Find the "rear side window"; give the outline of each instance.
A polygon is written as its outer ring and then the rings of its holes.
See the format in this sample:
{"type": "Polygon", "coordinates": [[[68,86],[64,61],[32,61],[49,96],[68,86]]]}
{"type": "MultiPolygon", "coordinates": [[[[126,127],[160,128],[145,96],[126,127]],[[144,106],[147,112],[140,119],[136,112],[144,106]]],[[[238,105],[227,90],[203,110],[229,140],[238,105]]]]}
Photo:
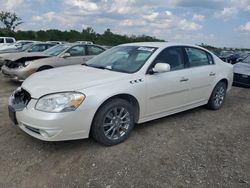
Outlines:
{"type": "Polygon", "coordinates": [[[97,55],[103,52],[105,50],[101,48],[96,46],[88,46],[88,54],[91,55],[97,55]]]}
{"type": "Polygon", "coordinates": [[[169,70],[177,70],[184,69],[185,67],[184,60],[183,56],[182,49],[181,47],[174,47],[170,48],[167,48],[160,53],[157,57],[154,62],[154,64],[159,63],[167,63],[169,64],[171,69],[169,70]]]}
{"type": "Polygon", "coordinates": [[[4,43],[4,39],[2,38],[0,38],[0,43],[4,43]]]}
{"type": "Polygon", "coordinates": [[[194,48],[185,48],[186,53],[188,58],[189,66],[190,67],[195,67],[202,66],[206,65],[213,64],[213,61],[211,56],[209,57],[208,53],[202,50],[194,48]]]}
{"type": "Polygon", "coordinates": [[[11,38],[6,38],[6,43],[13,43],[15,41],[11,38]]]}

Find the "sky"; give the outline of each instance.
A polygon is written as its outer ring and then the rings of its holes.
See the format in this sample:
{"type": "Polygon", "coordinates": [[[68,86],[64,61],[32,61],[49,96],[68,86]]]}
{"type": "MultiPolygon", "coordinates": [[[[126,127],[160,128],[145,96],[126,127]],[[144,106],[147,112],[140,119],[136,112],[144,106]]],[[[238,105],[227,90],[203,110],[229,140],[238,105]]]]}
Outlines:
{"type": "Polygon", "coordinates": [[[231,47],[250,48],[250,0],[0,0],[0,10],[5,11],[12,11],[22,18],[24,23],[17,28],[21,30],[31,30],[52,29],[69,30],[73,29],[81,31],[83,28],[92,27],[96,32],[103,33],[108,27],[113,32],[121,34],[134,35],[139,35],[143,34],[152,36],[172,42],[177,42],[195,44],[199,44],[203,43],[220,47],[231,47]]]}

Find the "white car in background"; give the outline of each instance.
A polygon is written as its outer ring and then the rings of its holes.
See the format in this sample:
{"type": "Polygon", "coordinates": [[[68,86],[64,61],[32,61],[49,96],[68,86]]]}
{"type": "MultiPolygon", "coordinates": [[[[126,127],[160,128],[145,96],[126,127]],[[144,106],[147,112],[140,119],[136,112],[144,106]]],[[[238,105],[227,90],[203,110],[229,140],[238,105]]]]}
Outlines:
{"type": "Polygon", "coordinates": [[[142,43],[126,44],[115,47],[95,57],[83,65],[79,65],[49,70],[32,75],[14,92],[9,101],[9,112],[11,120],[24,131],[32,136],[45,141],[55,141],[88,138],[90,134],[100,143],[106,145],[115,145],[127,139],[133,128],[135,123],[142,123],[200,106],[205,105],[211,109],[216,110],[221,108],[225,100],[226,94],[231,88],[233,77],[233,66],[225,63],[208,51],[200,47],[191,45],[155,42],[157,43],[142,43]]]}
{"type": "Polygon", "coordinates": [[[21,40],[17,41],[17,42],[2,46],[0,46],[0,54],[4,53],[8,53],[17,52],[21,51],[22,47],[27,44],[34,43],[35,41],[24,40],[21,40]]]}
{"type": "Polygon", "coordinates": [[[10,44],[15,43],[16,42],[15,38],[11,37],[0,37],[0,47],[10,44]]]}

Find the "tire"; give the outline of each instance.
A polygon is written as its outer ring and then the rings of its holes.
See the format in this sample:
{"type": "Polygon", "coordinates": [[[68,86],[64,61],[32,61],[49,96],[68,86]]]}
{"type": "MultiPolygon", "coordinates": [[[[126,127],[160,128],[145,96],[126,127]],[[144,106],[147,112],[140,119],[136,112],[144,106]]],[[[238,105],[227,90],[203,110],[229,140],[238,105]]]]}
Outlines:
{"type": "Polygon", "coordinates": [[[125,100],[121,99],[114,99],[109,101],[100,108],[97,112],[93,121],[91,129],[91,133],[94,139],[99,143],[103,145],[110,146],[118,144],[122,142],[128,138],[133,129],[134,125],[134,112],[133,107],[130,103],[125,100]]]}
{"type": "Polygon", "coordinates": [[[226,83],[222,82],[219,82],[215,87],[212,93],[208,102],[207,107],[212,110],[218,110],[223,106],[226,96],[227,87],[226,83]]]}
{"type": "Polygon", "coordinates": [[[37,72],[44,71],[45,70],[52,69],[54,67],[48,66],[43,66],[39,68],[38,68],[37,72]]]}

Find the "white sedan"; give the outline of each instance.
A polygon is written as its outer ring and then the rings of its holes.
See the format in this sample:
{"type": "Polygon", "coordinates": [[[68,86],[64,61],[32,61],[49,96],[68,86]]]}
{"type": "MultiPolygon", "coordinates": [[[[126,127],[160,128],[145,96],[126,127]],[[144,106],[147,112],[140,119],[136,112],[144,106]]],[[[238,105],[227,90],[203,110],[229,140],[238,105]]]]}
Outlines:
{"type": "Polygon", "coordinates": [[[83,65],[64,67],[37,73],[28,78],[11,96],[9,102],[9,114],[12,121],[25,132],[32,136],[45,141],[55,141],[88,138],[90,134],[100,143],[106,145],[115,145],[127,139],[136,123],[142,123],[200,106],[204,105],[213,110],[220,109],[225,101],[226,94],[231,88],[233,77],[233,69],[232,65],[225,63],[208,51],[197,46],[189,45],[188,44],[158,43],[140,43],[126,44],[115,47],[97,56],[83,65]]]}

